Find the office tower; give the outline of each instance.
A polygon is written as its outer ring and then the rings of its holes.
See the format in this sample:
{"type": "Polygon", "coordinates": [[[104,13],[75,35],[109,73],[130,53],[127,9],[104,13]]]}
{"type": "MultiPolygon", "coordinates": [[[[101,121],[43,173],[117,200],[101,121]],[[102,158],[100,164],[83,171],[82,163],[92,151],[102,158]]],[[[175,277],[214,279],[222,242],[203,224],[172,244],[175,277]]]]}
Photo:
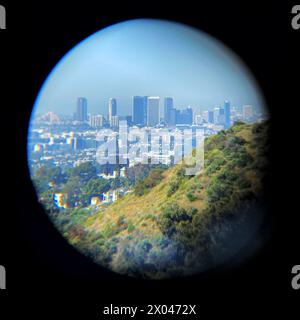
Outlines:
{"type": "Polygon", "coordinates": [[[104,119],[103,115],[91,115],[90,120],[90,126],[93,127],[97,128],[105,126],[104,125],[104,119]]]}
{"type": "Polygon", "coordinates": [[[112,115],[111,120],[110,126],[115,128],[119,126],[119,117],[117,116],[113,116],[112,115]]]}
{"type": "Polygon", "coordinates": [[[117,103],[115,98],[110,98],[109,101],[109,111],[108,118],[110,126],[112,126],[112,117],[117,115],[117,103]]]}
{"type": "Polygon", "coordinates": [[[147,110],[148,100],[148,96],[143,96],[143,100],[144,112],[143,111],[144,117],[144,126],[146,126],[147,122],[148,111],[147,110]]]}
{"type": "Polygon", "coordinates": [[[219,125],[223,125],[224,127],[225,123],[225,110],[222,108],[220,108],[219,111],[219,116],[218,123],[219,125]]]}
{"type": "Polygon", "coordinates": [[[180,110],[176,110],[176,124],[179,124],[192,125],[193,121],[193,111],[191,107],[189,106],[188,108],[180,110]]]}
{"type": "Polygon", "coordinates": [[[217,107],[215,107],[213,113],[214,111],[214,124],[220,125],[224,125],[225,116],[225,112],[223,108],[217,107]]]}
{"type": "Polygon", "coordinates": [[[165,97],[164,100],[164,121],[166,125],[169,125],[170,123],[171,110],[174,108],[173,105],[173,98],[169,97],[165,97]]]}
{"type": "Polygon", "coordinates": [[[187,106],[189,107],[184,111],[186,115],[187,124],[188,124],[192,125],[193,121],[193,108],[192,110],[191,106],[187,106]]]}
{"type": "Polygon", "coordinates": [[[252,105],[244,105],[242,108],[242,110],[243,120],[247,121],[251,121],[251,120],[253,117],[253,109],[252,105]]]}
{"type": "Polygon", "coordinates": [[[147,102],[147,126],[149,127],[153,127],[159,124],[159,97],[148,97],[147,102]]]}
{"type": "Polygon", "coordinates": [[[219,118],[219,112],[220,108],[216,107],[215,107],[213,111],[214,113],[214,124],[218,124],[219,118]]]}
{"type": "Polygon", "coordinates": [[[143,126],[145,126],[147,122],[147,96],[135,96],[133,97],[132,116],[132,120],[133,124],[143,126]]]}
{"type": "Polygon", "coordinates": [[[230,103],[229,101],[225,101],[224,104],[224,128],[227,129],[230,127],[231,123],[231,114],[230,103]]]}
{"type": "Polygon", "coordinates": [[[82,122],[87,121],[87,99],[84,97],[79,97],[77,100],[77,107],[76,120],[77,120],[82,122]]]}
{"type": "Polygon", "coordinates": [[[173,107],[170,111],[170,116],[168,125],[171,126],[175,126],[176,124],[176,109],[174,108],[173,107]]]}
{"type": "Polygon", "coordinates": [[[203,119],[208,123],[214,123],[214,111],[204,111],[203,114],[203,119]]]}

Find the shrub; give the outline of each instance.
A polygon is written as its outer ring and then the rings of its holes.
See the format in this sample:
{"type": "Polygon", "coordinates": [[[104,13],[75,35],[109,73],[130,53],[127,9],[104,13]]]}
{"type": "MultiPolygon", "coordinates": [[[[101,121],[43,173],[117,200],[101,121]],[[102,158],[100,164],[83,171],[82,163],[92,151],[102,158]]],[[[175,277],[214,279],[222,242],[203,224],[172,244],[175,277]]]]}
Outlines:
{"type": "Polygon", "coordinates": [[[135,230],[135,228],[134,224],[130,222],[128,225],[128,228],[127,229],[129,233],[130,233],[135,230]]]}
{"type": "Polygon", "coordinates": [[[144,195],[145,191],[146,191],[146,187],[144,181],[140,180],[139,179],[135,186],[134,191],[134,192],[136,196],[140,196],[144,195]]]}
{"type": "Polygon", "coordinates": [[[159,220],[159,226],[163,234],[169,237],[173,236],[176,232],[176,227],[177,223],[184,221],[190,221],[192,220],[192,216],[188,214],[188,212],[183,208],[179,206],[175,203],[174,203],[164,208],[159,220]]]}
{"type": "Polygon", "coordinates": [[[210,175],[218,171],[221,167],[221,166],[225,164],[226,162],[224,158],[217,158],[213,160],[208,167],[206,171],[207,174],[210,175]]]}
{"type": "Polygon", "coordinates": [[[185,176],[185,169],[182,165],[176,173],[176,175],[179,180],[184,178],[185,176]]]}
{"type": "Polygon", "coordinates": [[[186,198],[187,197],[190,202],[191,200],[191,202],[196,200],[197,198],[197,196],[191,192],[189,192],[186,194],[186,198]]]}
{"type": "Polygon", "coordinates": [[[150,171],[148,176],[142,180],[138,180],[136,184],[134,189],[135,195],[140,196],[144,195],[148,190],[154,187],[160,183],[163,178],[163,175],[164,169],[160,168],[155,168],[150,171]]]}
{"type": "Polygon", "coordinates": [[[153,214],[150,213],[146,215],[145,218],[146,219],[153,220],[154,221],[158,218],[153,214]]]}
{"type": "Polygon", "coordinates": [[[151,170],[148,176],[148,177],[145,178],[144,181],[146,188],[152,188],[158,184],[163,178],[163,171],[165,170],[161,169],[158,168],[156,169],[151,170]]]}
{"type": "Polygon", "coordinates": [[[107,223],[103,231],[103,235],[105,238],[109,238],[113,236],[114,236],[119,233],[120,230],[119,229],[116,225],[110,222],[108,223],[107,223]]]}
{"type": "Polygon", "coordinates": [[[119,217],[117,221],[117,225],[120,226],[125,224],[126,222],[125,216],[123,215],[119,216],[119,217]]]}
{"type": "Polygon", "coordinates": [[[175,180],[170,181],[169,186],[167,193],[168,196],[172,196],[178,189],[180,184],[178,180],[177,179],[173,179],[175,180]]]}

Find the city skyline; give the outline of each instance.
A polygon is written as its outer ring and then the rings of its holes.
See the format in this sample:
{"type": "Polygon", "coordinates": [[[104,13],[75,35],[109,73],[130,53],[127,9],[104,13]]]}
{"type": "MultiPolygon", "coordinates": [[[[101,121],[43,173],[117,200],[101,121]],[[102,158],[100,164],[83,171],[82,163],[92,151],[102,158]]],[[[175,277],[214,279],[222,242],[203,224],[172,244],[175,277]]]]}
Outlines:
{"type": "Polygon", "coordinates": [[[206,34],[192,28],[176,23],[157,20],[141,19],[121,23],[102,30],[89,37],[74,48],[60,61],[47,78],[35,103],[34,112],[40,113],[50,111],[63,114],[69,114],[78,96],[86,97],[89,101],[89,113],[94,114],[106,114],[107,102],[112,96],[118,100],[118,114],[123,115],[129,114],[132,107],[132,97],[137,93],[141,96],[148,96],[173,97],[178,107],[191,105],[195,109],[203,111],[213,105],[218,106],[225,96],[234,105],[242,105],[245,101],[259,110],[264,110],[265,106],[263,98],[252,76],[243,63],[226,47],[206,34]]]}
{"type": "Polygon", "coordinates": [[[223,99],[222,102],[217,105],[212,105],[207,108],[200,110],[190,105],[179,106],[174,102],[174,98],[166,96],[162,97],[156,96],[144,96],[136,95],[131,98],[131,107],[129,113],[120,114],[117,100],[118,99],[110,97],[107,102],[106,107],[103,112],[99,113],[100,112],[93,113],[89,112],[89,105],[87,97],[77,97],[76,105],[76,109],[71,110],[67,113],[57,113],[52,110],[42,113],[35,113],[33,117],[39,118],[44,114],[51,112],[57,116],[72,116],[73,120],[84,121],[88,121],[89,116],[90,117],[100,116],[106,119],[109,124],[114,116],[124,118],[131,116],[134,124],[147,125],[147,111],[148,100],[153,98],[158,100],[159,119],[163,119],[168,124],[173,116],[172,111],[184,112],[188,109],[193,109],[193,115],[201,115],[205,118],[212,117],[208,113],[216,111],[218,109],[223,109],[226,114],[224,120],[226,124],[224,128],[228,128],[230,123],[229,118],[231,108],[238,109],[243,113],[243,107],[250,107],[255,114],[263,116],[264,118],[268,118],[268,112],[265,110],[259,110],[254,106],[248,103],[244,103],[241,105],[232,105],[228,99],[223,99]],[[138,114],[138,110],[143,113],[138,114]],[[229,108],[229,110],[225,111],[229,108]]]}
{"type": "MultiPolygon", "coordinates": [[[[248,122],[254,122],[269,118],[267,114],[257,113],[252,105],[246,104],[239,106],[232,106],[229,100],[224,100],[222,104],[217,107],[212,107],[199,113],[190,106],[180,109],[175,106],[173,97],[166,97],[162,98],[157,96],[134,96],[132,99],[132,112],[124,116],[118,115],[117,100],[109,97],[107,115],[101,114],[92,114],[88,113],[88,100],[84,97],[78,97],[75,112],[71,115],[62,117],[62,121],[69,120],[88,124],[92,127],[105,127],[118,128],[120,120],[126,120],[129,126],[150,127],[154,127],[158,126],[169,127],[180,125],[200,125],[204,122],[208,124],[221,125],[224,129],[228,129],[235,121],[240,120],[248,122]]],[[[45,122],[56,123],[61,123],[60,117],[52,111],[51,111],[39,116],[34,120],[45,122]]]]}
{"type": "Polygon", "coordinates": [[[160,98],[159,105],[159,113],[161,119],[165,117],[165,112],[164,108],[165,104],[165,99],[171,98],[173,101],[173,107],[179,110],[183,110],[187,108],[187,107],[191,107],[197,114],[204,113],[210,109],[221,107],[225,101],[229,101],[231,105],[235,107],[240,108],[247,105],[252,106],[255,113],[264,115],[264,116],[268,117],[269,113],[267,109],[262,109],[250,103],[246,102],[238,105],[232,103],[230,99],[225,99],[221,100],[214,104],[211,104],[206,107],[200,107],[194,106],[190,104],[180,104],[176,103],[176,98],[165,95],[161,96],[151,94],[145,95],[136,94],[130,97],[127,97],[130,105],[128,108],[128,112],[123,109],[120,105],[119,101],[116,95],[112,98],[113,97],[108,97],[107,101],[104,102],[104,106],[95,110],[93,107],[91,111],[91,103],[87,97],[76,97],[73,104],[68,109],[64,111],[55,111],[55,108],[49,108],[49,110],[41,110],[32,114],[33,119],[42,115],[48,112],[53,112],[58,115],[63,116],[68,116],[74,114],[74,104],[78,106],[78,99],[85,99],[87,107],[87,115],[93,116],[100,115],[104,116],[105,118],[109,119],[109,107],[110,99],[114,99],[117,103],[117,115],[123,117],[130,115],[133,115],[133,103],[135,97],[139,98],[158,97],[160,98]]]}
{"type": "Polygon", "coordinates": [[[132,104],[139,109],[133,108],[138,114],[142,111],[142,117],[132,117],[137,120],[143,119],[144,125],[133,123],[127,120],[128,116],[119,118],[117,114],[117,102],[113,97],[109,101],[106,121],[103,115],[90,116],[88,120],[78,120],[85,119],[87,98],[78,97],[78,101],[73,119],[60,119],[55,113],[49,112],[41,116],[30,129],[28,140],[28,151],[30,155],[31,168],[38,166],[42,163],[52,163],[66,168],[87,161],[96,161],[100,164],[108,163],[116,164],[117,158],[122,159],[121,163],[130,167],[141,162],[146,163],[149,156],[156,163],[162,163],[168,165],[181,158],[180,152],[184,150],[184,154],[190,154],[193,147],[199,146],[199,141],[204,138],[228,128],[241,120],[251,124],[265,120],[262,116],[255,113],[251,105],[243,105],[241,110],[237,112],[236,108],[231,108],[230,102],[225,100],[222,106],[207,110],[200,115],[194,113],[192,108],[188,107],[182,110],[177,110],[174,106],[172,97],[166,97],[164,101],[165,113],[168,120],[158,118],[158,107],[159,97],[135,97],[132,104]],[[144,105],[138,102],[147,101],[147,118],[143,118],[145,112],[144,105]],[[173,111],[173,117],[168,117],[168,109],[173,111]],[[132,145],[131,151],[127,154],[127,146],[132,145]],[[116,151],[117,144],[122,147],[116,151]]]}

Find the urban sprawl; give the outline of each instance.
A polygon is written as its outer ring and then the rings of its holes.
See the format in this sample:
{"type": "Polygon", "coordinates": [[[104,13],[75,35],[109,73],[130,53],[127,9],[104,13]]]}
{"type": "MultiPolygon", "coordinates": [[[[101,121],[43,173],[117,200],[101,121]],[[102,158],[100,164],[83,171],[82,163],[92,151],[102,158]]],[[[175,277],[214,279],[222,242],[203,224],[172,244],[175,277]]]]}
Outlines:
{"type": "MultiPolygon", "coordinates": [[[[77,100],[76,112],[72,115],[59,115],[51,111],[37,116],[32,120],[29,134],[28,145],[29,164],[32,172],[42,166],[59,166],[63,171],[85,162],[91,162],[106,166],[104,170],[100,170],[99,177],[106,179],[115,179],[119,177],[126,177],[126,171],[128,167],[132,167],[139,163],[146,164],[156,164],[171,165],[179,161],[202,141],[206,137],[228,128],[235,122],[240,121],[251,123],[263,120],[265,116],[256,112],[252,105],[231,106],[229,101],[225,101],[222,106],[196,113],[191,106],[181,109],[174,107],[174,101],[172,97],[165,97],[162,102],[163,108],[162,111],[160,97],[152,96],[134,96],[132,100],[132,115],[122,116],[118,114],[117,100],[113,97],[108,100],[108,115],[99,114],[93,115],[88,113],[88,99],[80,96],[77,100]]],[[[106,194],[108,203],[116,198],[113,192],[111,196],[106,194]]]]}

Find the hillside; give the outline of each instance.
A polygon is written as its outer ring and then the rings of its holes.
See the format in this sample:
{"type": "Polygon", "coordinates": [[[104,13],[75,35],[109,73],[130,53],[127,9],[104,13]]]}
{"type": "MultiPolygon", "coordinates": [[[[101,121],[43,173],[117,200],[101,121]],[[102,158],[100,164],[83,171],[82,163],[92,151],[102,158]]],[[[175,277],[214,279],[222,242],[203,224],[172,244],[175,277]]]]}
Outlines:
{"type": "Polygon", "coordinates": [[[266,123],[250,125],[239,123],[228,130],[207,138],[205,142],[205,170],[197,176],[186,176],[184,164],[179,164],[160,173],[158,184],[147,188],[144,180],[137,185],[135,191],[112,204],[102,208],[92,215],[82,210],[74,213],[72,226],[64,229],[66,238],[80,250],[99,263],[119,273],[142,277],[159,279],[195,273],[212,267],[227,260],[244,246],[259,226],[263,215],[261,208],[263,193],[263,178],[268,165],[266,154],[268,147],[268,127],[266,123]]]}

